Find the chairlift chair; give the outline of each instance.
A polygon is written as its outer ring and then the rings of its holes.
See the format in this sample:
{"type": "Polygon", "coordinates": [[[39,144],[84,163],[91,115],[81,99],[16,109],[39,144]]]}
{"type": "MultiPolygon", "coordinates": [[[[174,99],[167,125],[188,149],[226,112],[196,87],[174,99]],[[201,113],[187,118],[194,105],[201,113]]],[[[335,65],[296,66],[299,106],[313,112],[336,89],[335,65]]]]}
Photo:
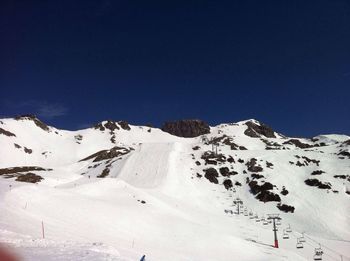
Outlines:
{"type": "Polygon", "coordinates": [[[297,238],[296,248],[299,249],[303,248],[303,245],[301,241],[300,243],[300,238],[297,238]]]}
{"type": "Polygon", "coordinates": [[[276,223],[276,225],[281,225],[281,221],[279,220],[277,220],[276,223]]]}
{"type": "Polygon", "coordinates": [[[319,261],[322,260],[323,250],[319,247],[320,248],[315,248],[314,260],[317,261],[315,260],[319,261]]]}
{"type": "Polygon", "coordinates": [[[286,232],[291,233],[292,231],[291,226],[290,228],[290,224],[289,223],[287,229],[286,227],[286,232]]]}
{"type": "Polygon", "coordinates": [[[306,240],[304,236],[304,233],[301,234],[303,235],[299,238],[299,242],[304,243],[302,242],[306,242],[306,240]]]}
{"type": "Polygon", "coordinates": [[[269,223],[269,221],[268,220],[264,220],[263,223],[263,225],[268,225],[269,223]]]}
{"type": "Polygon", "coordinates": [[[283,231],[283,239],[289,239],[289,234],[287,233],[285,229],[283,231]]]}

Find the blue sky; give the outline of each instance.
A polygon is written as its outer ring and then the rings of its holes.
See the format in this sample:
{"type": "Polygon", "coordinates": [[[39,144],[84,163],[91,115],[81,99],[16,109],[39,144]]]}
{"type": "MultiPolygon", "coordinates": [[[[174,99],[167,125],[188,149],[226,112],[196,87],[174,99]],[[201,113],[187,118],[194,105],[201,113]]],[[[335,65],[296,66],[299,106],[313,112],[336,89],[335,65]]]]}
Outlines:
{"type": "Polygon", "coordinates": [[[18,114],[33,113],[43,120],[60,128],[75,129],[88,126],[105,119],[126,120],[133,124],[152,124],[160,127],[164,121],[189,118],[201,118],[212,125],[224,122],[230,122],[254,118],[266,123],[278,131],[293,136],[312,136],[322,133],[339,133],[350,134],[350,46],[350,1],[344,1],[164,1],[62,1],[1,1],[0,6],[0,84],[1,88],[0,109],[1,116],[13,116],[18,114]]]}

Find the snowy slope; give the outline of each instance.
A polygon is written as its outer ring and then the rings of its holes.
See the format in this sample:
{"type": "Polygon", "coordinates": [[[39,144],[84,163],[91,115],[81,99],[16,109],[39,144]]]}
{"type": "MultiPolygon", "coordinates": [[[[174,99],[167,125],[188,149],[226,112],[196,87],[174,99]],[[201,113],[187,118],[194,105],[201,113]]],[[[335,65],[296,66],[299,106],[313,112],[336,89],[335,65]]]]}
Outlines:
{"type": "Polygon", "coordinates": [[[173,136],[158,129],[144,126],[131,126],[124,122],[105,121],[92,128],[76,131],[66,131],[47,126],[35,118],[0,119],[0,241],[13,247],[26,260],[139,260],[144,253],[148,260],[311,260],[319,242],[324,251],[323,260],[340,260],[340,253],[345,261],[350,255],[350,207],[349,203],[350,179],[350,137],[346,135],[322,135],[309,139],[287,137],[266,128],[259,121],[251,120],[211,127],[210,134],[194,138],[182,138],[173,136]],[[264,225],[261,219],[272,213],[278,213],[283,220],[279,229],[280,249],[273,248],[272,224],[264,225]],[[29,181],[27,173],[32,173],[44,179],[36,183],[20,182],[15,179],[29,181]],[[237,208],[232,202],[238,197],[243,201],[242,215],[233,214],[237,208]],[[303,231],[306,239],[303,249],[296,249],[296,241],[303,231]],[[288,239],[282,239],[283,231],[289,224],[292,229],[288,239]],[[293,207],[293,213],[281,211],[277,205],[293,207]],[[45,228],[45,239],[42,239],[41,228],[42,220],[45,228]],[[244,211],[256,214],[259,218],[243,215],[244,211]],[[309,186],[304,180],[312,180],[309,186]],[[259,191],[270,186],[267,190],[259,191]]]}

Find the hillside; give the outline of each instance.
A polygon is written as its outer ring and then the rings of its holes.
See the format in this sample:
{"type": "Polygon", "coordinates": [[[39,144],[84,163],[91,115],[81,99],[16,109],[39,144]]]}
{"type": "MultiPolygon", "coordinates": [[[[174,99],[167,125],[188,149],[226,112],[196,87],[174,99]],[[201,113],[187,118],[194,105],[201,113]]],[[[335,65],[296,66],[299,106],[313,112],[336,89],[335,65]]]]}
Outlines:
{"type": "Polygon", "coordinates": [[[350,136],[333,134],[316,136],[311,139],[288,137],[255,120],[250,120],[208,127],[197,121],[194,129],[189,125],[167,124],[163,130],[145,126],[133,126],[124,121],[104,121],[90,128],[76,131],[61,130],[47,125],[34,116],[0,119],[0,241],[9,244],[26,260],[139,260],[145,253],[147,260],[312,260],[315,250],[321,244],[325,260],[350,260],[350,136]],[[272,224],[267,222],[268,214],[278,214],[282,218],[278,233],[280,249],[273,248],[273,237],[272,224]],[[236,214],[237,208],[232,202],[238,198],[242,201],[240,215],[236,214]],[[306,240],[301,250],[296,248],[297,239],[303,236],[306,240]],[[42,221],[45,228],[45,239],[42,239],[42,221]],[[283,234],[288,234],[289,239],[282,239],[283,234]],[[287,233],[289,225],[292,231],[287,233]]]}

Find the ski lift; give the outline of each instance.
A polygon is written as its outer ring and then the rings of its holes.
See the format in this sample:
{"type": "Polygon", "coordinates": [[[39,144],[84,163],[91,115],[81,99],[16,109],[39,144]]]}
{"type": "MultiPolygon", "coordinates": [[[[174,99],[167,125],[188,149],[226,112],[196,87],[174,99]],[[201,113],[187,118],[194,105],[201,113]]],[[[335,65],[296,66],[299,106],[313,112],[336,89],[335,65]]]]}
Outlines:
{"type": "Polygon", "coordinates": [[[283,239],[289,239],[289,234],[287,233],[285,229],[283,231],[283,239]]]}
{"type": "Polygon", "coordinates": [[[286,227],[286,232],[290,233],[291,231],[292,233],[292,230],[289,223],[287,229],[286,227]]]}
{"type": "Polygon", "coordinates": [[[244,209],[243,215],[244,213],[244,216],[248,216],[248,211],[246,206],[244,209]]]}
{"type": "Polygon", "coordinates": [[[303,245],[301,241],[300,243],[300,238],[297,238],[296,248],[299,249],[303,248],[303,245]]]}
{"type": "Polygon", "coordinates": [[[278,219],[277,218],[276,225],[281,225],[281,221],[278,219]]]}
{"type": "Polygon", "coordinates": [[[322,260],[323,251],[321,247],[317,248],[315,248],[314,260],[318,260],[316,261],[322,260]]]}
{"type": "Polygon", "coordinates": [[[258,219],[258,215],[256,213],[254,217],[256,219],[258,219]]]}
{"type": "Polygon", "coordinates": [[[260,222],[260,219],[258,218],[256,218],[256,222],[260,222]]]}
{"type": "Polygon", "coordinates": [[[269,223],[269,221],[268,220],[264,220],[263,223],[263,225],[268,225],[269,223]]]}

